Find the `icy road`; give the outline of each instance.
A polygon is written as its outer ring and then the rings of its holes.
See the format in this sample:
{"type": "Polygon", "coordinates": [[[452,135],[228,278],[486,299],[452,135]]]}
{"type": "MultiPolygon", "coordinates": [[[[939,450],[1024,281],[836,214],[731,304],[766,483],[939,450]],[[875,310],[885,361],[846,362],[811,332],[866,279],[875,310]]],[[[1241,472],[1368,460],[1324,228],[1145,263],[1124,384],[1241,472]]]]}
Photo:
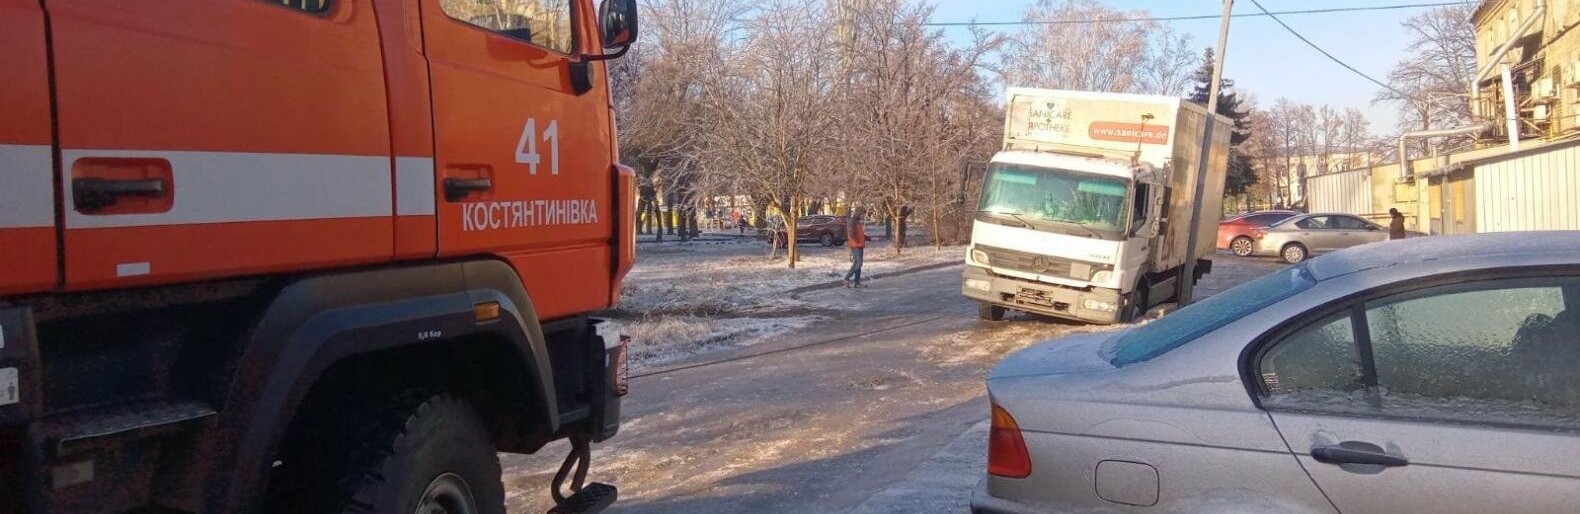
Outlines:
{"type": "MultiPolygon", "coordinates": [[[[974,305],[959,295],[960,268],[950,267],[874,281],[869,289],[833,289],[802,294],[808,305],[830,305],[823,321],[754,345],[655,368],[634,379],[623,405],[625,422],[617,438],[594,447],[591,479],[619,486],[621,499],[610,512],[633,513],[888,513],[966,512],[969,493],[983,476],[987,405],[983,381],[988,370],[1010,352],[1041,340],[1096,328],[1019,315],[1000,323],[976,321],[974,305]]],[[[541,513],[549,507],[547,486],[565,448],[551,445],[536,456],[502,455],[511,513],[541,513]]],[[[1207,295],[1278,267],[1270,261],[1242,261],[1220,256],[1217,270],[1200,288],[1207,295]]]]}

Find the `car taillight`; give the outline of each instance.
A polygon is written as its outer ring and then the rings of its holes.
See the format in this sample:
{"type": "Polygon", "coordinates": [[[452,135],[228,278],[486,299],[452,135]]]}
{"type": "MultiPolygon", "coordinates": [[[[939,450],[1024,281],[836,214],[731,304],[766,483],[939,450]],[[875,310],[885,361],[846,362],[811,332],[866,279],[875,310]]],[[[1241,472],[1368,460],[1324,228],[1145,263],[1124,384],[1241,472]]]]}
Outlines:
{"type": "Polygon", "coordinates": [[[1018,426],[1013,417],[999,405],[992,405],[988,458],[988,471],[991,475],[1009,478],[1027,478],[1031,473],[1031,462],[1028,450],[1018,426]]]}

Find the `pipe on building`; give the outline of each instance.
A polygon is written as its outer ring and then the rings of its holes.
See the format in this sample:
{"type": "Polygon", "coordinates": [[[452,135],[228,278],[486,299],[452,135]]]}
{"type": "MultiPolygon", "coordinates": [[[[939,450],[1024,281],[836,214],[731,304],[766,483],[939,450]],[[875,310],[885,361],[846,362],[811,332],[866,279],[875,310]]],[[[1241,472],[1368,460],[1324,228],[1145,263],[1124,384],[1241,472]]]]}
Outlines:
{"type": "Polygon", "coordinates": [[[1478,134],[1491,128],[1491,124],[1484,122],[1464,127],[1419,131],[1401,134],[1398,143],[1398,151],[1400,166],[1400,180],[1412,178],[1413,173],[1410,167],[1410,161],[1407,154],[1406,144],[1408,140],[1416,139],[1462,135],[1469,135],[1478,134]]]}
{"type": "MultiPolygon", "coordinates": [[[[1480,83],[1488,78],[1499,69],[1503,58],[1513,47],[1516,42],[1540,19],[1546,14],[1547,6],[1543,0],[1536,0],[1536,8],[1521,24],[1489,57],[1485,66],[1478,70],[1471,83],[1471,96],[1470,100],[1473,120],[1483,118],[1480,109],[1480,83]]],[[[1476,134],[1489,130],[1493,125],[1486,122],[1478,122],[1469,126],[1447,129],[1417,131],[1401,134],[1398,144],[1398,153],[1400,165],[1400,180],[1409,179],[1413,174],[1407,154],[1406,144],[1408,140],[1413,139],[1476,134]]],[[[1518,130],[1517,113],[1513,111],[1513,107],[1504,107],[1508,112],[1506,117],[1510,122],[1511,147],[1517,150],[1518,130]]],[[[1513,93],[1509,85],[1505,85],[1506,105],[1511,105],[1513,93]]]]}
{"type": "Polygon", "coordinates": [[[1480,105],[1480,83],[1489,78],[1497,71],[1503,58],[1513,47],[1515,42],[1523,36],[1540,18],[1546,14],[1546,3],[1542,0],[1537,0],[1535,10],[1526,18],[1515,32],[1511,33],[1505,41],[1495,49],[1488,59],[1486,66],[1478,70],[1471,83],[1471,98],[1472,118],[1481,118],[1480,105]]]}
{"type": "Polygon", "coordinates": [[[1501,70],[1502,86],[1505,92],[1503,96],[1504,101],[1506,129],[1510,152],[1519,152],[1519,120],[1518,113],[1514,98],[1511,69],[1508,65],[1502,65],[1501,70]]]}

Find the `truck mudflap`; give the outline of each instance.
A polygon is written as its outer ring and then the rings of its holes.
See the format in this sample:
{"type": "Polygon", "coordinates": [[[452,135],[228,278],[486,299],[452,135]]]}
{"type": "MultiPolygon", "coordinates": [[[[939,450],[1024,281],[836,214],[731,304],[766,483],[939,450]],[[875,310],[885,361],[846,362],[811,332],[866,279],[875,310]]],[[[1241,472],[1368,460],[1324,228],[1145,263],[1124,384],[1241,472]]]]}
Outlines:
{"type": "Polygon", "coordinates": [[[962,294],[969,298],[1014,310],[1098,324],[1113,324],[1120,321],[1120,311],[1123,304],[1118,291],[1099,288],[1081,290],[998,275],[984,268],[969,265],[965,267],[962,294]]]}

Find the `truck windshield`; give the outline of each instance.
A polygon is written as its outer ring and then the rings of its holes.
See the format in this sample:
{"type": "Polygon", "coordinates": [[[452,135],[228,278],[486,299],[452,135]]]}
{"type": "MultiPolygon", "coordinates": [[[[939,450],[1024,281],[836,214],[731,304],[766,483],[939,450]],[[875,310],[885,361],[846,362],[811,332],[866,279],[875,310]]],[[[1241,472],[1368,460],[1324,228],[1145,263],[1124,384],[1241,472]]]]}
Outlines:
{"type": "Polygon", "coordinates": [[[1130,188],[1128,180],[1067,170],[1006,164],[992,164],[985,181],[979,211],[990,214],[1012,215],[1023,221],[1034,224],[1040,221],[1077,225],[1104,238],[1118,237],[1124,233],[1126,218],[1126,202],[1130,188]]]}

